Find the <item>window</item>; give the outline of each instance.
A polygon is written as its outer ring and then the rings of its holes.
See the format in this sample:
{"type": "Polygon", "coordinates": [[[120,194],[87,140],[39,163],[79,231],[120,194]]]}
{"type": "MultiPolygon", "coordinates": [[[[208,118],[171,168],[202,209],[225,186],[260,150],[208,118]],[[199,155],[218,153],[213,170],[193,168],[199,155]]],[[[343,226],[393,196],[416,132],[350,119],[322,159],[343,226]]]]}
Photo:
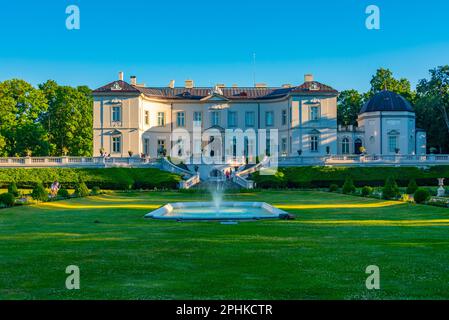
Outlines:
{"type": "Polygon", "coordinates": [[[150,152],[150,139],[148,138],[144,138],[144,143],[143,147],[144,153],[146,156],[149,156],[150,152]]]}
{"type": "Polygon", "coordinates": [[[194,121],[196,122],[200,122],[201,124],[202,120],[202,112],[194,112],[194,121]]]}
{"type": "Polygon", "coordinates": [[[310,109],[310,119],[311,121],[315,121],[319,119],[319,107],[317,106],[311,106],[310,109]]]}
{"type": "Polygon", "coordinates": [[[237,125],[237,112],[233,111],[228,111],[228,126],[231,127],[236,127],[237,125]]]}
{"type": "Polygon", "coordinates": [[[388,137],[388,151],[391,153],[395,153],[397,148],[398,148],[398,135],[394,134],[390,134],[388,137]]]}
{"type": "Polygon", "coordinates": [[[145,111],[145,124],[148,125],[150,124],[150,118],[149,111],[145,111]]]}
{"type": "Polygon", "coordinates": [[[165,113],[163,112],[158,112],[158,126],[165,126],[165,113]]]}
{"type": "Polygon", "coordinates": [[[342,141],[342,154],[349,154],[349,149],[350,145],[349,144],[349,140],[348,138],[344,138],[342,141]]]}
{"type": "Polygon", "coordinates": [[[165,140],[161,139],[159,139],[158,141],[157,139],[157,144],[158,150],[157,148],[158,155],[164,155],[165,152],[166,154],[165,140]]]}
{"type": "Polygon", "coordinates": [[[285,137],[281,139],[281,151],[282,155],[286,155],[288,151],[287,148],[287,137],[286,139],[285,137]]]}
{"type": "Polygon", "coordinates": [[[283,126],[287,125],[287,110],[282,110],[281,122],[283,126]]]}
{"type": "Polygon", "coordinates": [[[235,137],[233,137],[232,146],[232,152],[234,159],[237,155],[237,138],[235,137]]]}
{"type": "Polygon", "coordinates": [[[177,126],[180,127],[184,127],[185,125],[185,112],[178,112],[177,115],[177,126]]]}
{"type": "Polygon", "coordinates": [[[211,125],[214,126],[218,126],[220,122],[220,118],[219,115],[220,115],[218,111],[213,111],[211,115],[211,125]]]}
{"type": "Polygon", "coordinates": [[[117,106],[113,106],[115,107],[112,107],[112,121],[115,122],[120,122],[121,120],[121,107],[117,106]]]}
{"type": "Polygon", "coordinates": [[[318,148],[319,140],[318,136],[311,136],[310,139],[310,148],[311,152],[318,152],[318,148]]]}
{"type": "Polygon", "coordinates": [[[245,124],[247,127],[251,127],[255,126],[255,113],[252,111],[247,111],[245,114],[245,124]]]}
{"type": "Polygon", "coordinates": [[[272,156],[271,155],[271,140],[272,139],[268,138],[266,140],[266,148],[265,152],[268,157],[272,156]]]}
{"type": "Polygon", "coordinates": [[[120,153],[121,151],[121,138],[120,136],[116,136],[112,138],[112,152],[115,153],[120,153]]]}
{"type": "Polygon", "coordinates": [[[364,152],[363,144],[362,140],[359,138],[357,138],[354,143],[354,153],[358,155],[362,154],[363,150],[364,152]]]}
{"type": "Polygon", "coordinates": [[[273,126],[274,124],[274,113],[271,111],[265,113],[265,120],[266,126],[273,126]]]}

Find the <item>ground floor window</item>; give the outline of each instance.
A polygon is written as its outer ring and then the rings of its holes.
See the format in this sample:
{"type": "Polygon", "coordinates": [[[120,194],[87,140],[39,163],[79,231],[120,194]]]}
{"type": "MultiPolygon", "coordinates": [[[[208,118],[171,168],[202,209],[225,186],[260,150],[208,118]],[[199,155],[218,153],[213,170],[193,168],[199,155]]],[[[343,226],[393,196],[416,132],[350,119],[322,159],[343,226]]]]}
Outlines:
{"type": "Polygon", "coordinates": [[[112,152],[115,153],[121,153],[121,136],[114,136],[116,137],[112,137],[112,152]]]}
{"type": "Polygon", "coordinates": [[[285,156],[288,152],[287,147],[287,138],[285,137],[281,139],[281,154],[285,156]]]}
{"type": "Polygon", "coordinates": [[[342,154],[348,154],[350,153],[349,148],[350,144],[349,146],[349,140],[348,138],[344,138],[342,141],[342,154]]]}
{"type": "Polygon", "coordinates": [[[144,153],[146,156],[149,156],[150,152],[150,139],[148,138],[144,138],[144,143],[143,147],[144,153]]]}
{"type": "Polygon", "coordinates": [[[165,156],[166,152],[166,143],[164,139],[158,139],[157,142],[158,151],[158,155],[163,156],[165,156]]]}
{"type": "Polygon", "coordinates": [[[318,152],[319,138],[319,137],[315,135],[310,137],[310,150],[313,152],[318,152]]]}
{"type": "Polygon", "coordinates": [[[398,136],[396,135],[389,135],[388,138],[388,151],[391,153],[395,153],[398,147],[398,136]]]}
{"type": "Polygon", "coordinates": [[[358,155],[362,154],[363,144],[361,139],[356,139],[354,145],[354,151],[355,149],[354,153],[358,155]]]}

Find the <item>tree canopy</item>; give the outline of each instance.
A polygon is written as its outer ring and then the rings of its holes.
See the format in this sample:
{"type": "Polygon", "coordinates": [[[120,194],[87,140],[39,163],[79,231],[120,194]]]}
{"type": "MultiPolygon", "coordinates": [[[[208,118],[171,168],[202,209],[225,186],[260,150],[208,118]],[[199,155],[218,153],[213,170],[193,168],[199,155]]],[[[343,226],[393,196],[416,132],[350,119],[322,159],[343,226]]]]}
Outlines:
{"type": "Polygon", "coordinates": [[[38,156],[58,156],[64,153],[75,156],[88,156],[92,154],[92,100],[90,90],[86,87],[75,88],[64,86],[60,86],[55,82],[50,80],[36,88],[25,81],[17,79],[0,82],[0,156],[25,156],[29,155],[38,156]]]}

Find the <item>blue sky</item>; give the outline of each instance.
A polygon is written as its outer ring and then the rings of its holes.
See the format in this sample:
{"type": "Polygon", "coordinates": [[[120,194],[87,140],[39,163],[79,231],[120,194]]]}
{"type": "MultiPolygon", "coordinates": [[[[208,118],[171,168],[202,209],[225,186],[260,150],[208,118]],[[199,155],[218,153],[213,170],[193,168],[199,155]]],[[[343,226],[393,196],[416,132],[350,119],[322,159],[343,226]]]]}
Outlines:
{"type": "Polygon", "coordinates": [[[412,1],[396,0],[322,0],[318,1],[306,0],[260,1],[236,0],[216,1],[194,0],[188,1],[118,0],[37,1],[24,0],[3,2],[0,14],[0,80],[16,77],[37,84],[51,78],[62,84],[75,85],[85,84],[95,88],[116,79],[118,70],[125,71],[125,78],[134,75],[148,86],[166,86],[171,79],[175,79],[177,85],[182,85],[185,79],[192,78],[197,86],[209,86],[219,83],[249,86],[253,84],[253,53],[256,52],[256,80],[276,87],[285,83],[301,84],[305,73],[313,73],[316,80],[326,83],[340,90],[354,88],[363,91],[367,90],[371,76],[378,67],[388,67],[399,77],[407,77],[414,86],[419,79],[426,77],[430,68],[449,63],[449,27],[446,16],[449,11],[449,0],[412,1]],[[379,6],[381,13],[381,31],[365,29],[365,8],[371,4],[379,6]],[[67,30],[65,26],[65,8],[72,4],[78,5],[81,13],[81,30],[67,30]]]}

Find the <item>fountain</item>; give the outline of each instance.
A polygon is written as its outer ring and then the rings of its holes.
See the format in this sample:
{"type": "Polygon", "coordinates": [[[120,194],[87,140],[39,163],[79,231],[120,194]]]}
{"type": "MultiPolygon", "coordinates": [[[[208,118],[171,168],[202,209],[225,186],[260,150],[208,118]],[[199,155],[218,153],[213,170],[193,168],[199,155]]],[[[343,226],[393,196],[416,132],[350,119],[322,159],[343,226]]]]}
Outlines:
{"type": "Polygon", "coordinates": [[[224,221],[254,220],[267,219],[289,219],[293,217],[290,214],[264,202],[229,202],[223,201],[223,184],[217,183],[216,188],[211,189],[212,202],[186,202],[170,203],[163,206],[152,212],[148,213],[145,217],[154,219],[183,221],[184,220],[209,221],[213,220],[224,221]]]}

